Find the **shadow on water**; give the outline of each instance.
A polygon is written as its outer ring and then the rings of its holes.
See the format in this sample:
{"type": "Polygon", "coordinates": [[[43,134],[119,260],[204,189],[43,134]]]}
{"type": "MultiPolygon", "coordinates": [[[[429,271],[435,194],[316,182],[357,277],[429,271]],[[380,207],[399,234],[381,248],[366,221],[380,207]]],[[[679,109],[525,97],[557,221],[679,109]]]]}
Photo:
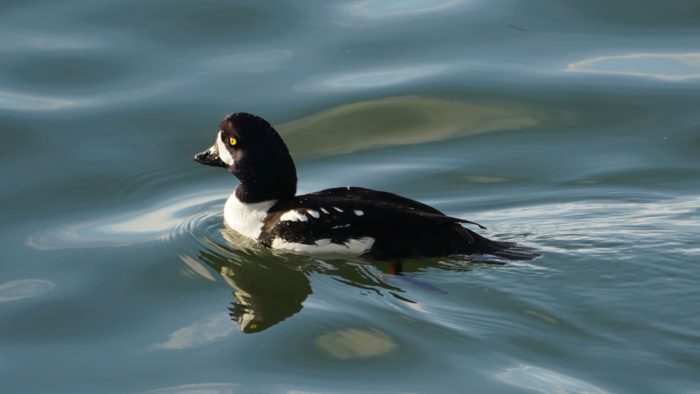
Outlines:
{"type": "Polygon", "coordinates": [[[572,116],[566,112],[527,107],[503,100],[491,102],[474,100],[449,100],[424,95],[420,96],[394,96],[342,105],[310,116],[279,125],[278,130],[283,133],[294,155],[300,157],[313,157],[342,154],[394,145],[410,145],[506,130],[521,130],[551,122],[561,122],[572,116]]]}

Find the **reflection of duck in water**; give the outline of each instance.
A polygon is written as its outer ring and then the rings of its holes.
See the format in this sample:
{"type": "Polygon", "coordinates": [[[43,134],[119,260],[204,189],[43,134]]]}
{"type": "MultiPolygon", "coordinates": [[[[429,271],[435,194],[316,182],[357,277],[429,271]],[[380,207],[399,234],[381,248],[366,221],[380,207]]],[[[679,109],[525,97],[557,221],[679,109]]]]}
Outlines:
{"type": "MultiPolygon", "coordinates": [[[[402,302],[414,303],[403,289],[409,287],[422,291],[444,293],[440,289],[411,277],[409,272],[397,277],[394,262],[368,264],[359,260],[321,260],[299,256],[289,256],[283,259],[277,258],[264,249],[251,244],[240,235],[228,229],[223,229],[222,233],[223,239],[209,241],[206,249],[200,251],[197,259],[219,273],[226,283],[234,289],[232,306],[229,311],[231,317],[245,334],[262,331],[287,319],[301,311],[304,302],[312,292],[309,276],[316,274],[328,275],[340,283],[358,288],[362,291],[393,296],[402,302]],[[237,249],[230,248],[228,244],[235,244],[237,249]]],[[[422,260],[422,264],[408,266],[406,271],[423,270],[429,267],[451,269],[471,269],[472,265],[461,264],[450,267],[449,262],[431,259],[422,260]]]]}
{"type": "MultiPolygon", "coordinates": [[[[242,331],[249,333],[261,331],[290,317],[302,309],[302,304],[312,291],[307,275],[299,265],[282,259],[273,259],[253,247],[245,249],[221,253],[213,249],[200,251],[199,260],[204,262],[219,273],[226,283],[234,289],[234,300],[229,311],[232,319],[238,323],[242,331]]],[[[242,244],[240,239],[234,239],[239,234],[228,234],[225,229],[223,233],[227,241],[233,241],[238,245],[242,244]]],[[[220,245],[223,249],[226,245],[220,245]]]]}
{"type": "Polygon", "coordinates": [[[286,146],[274,128],[262,118],[246,113],[235,113],[225,117],[221,123],[213,147],[195,156],[195,160],[203,164],[225,167],[240,180],[240,184],[226,202],[224,210],[224,220],[227,225],[241,234],[274,249],[290,250],[305,253],[347,253],[382,259],[393,259],[417,256],[445,256],[459,254],[487,254],[516,259],[528,259],[536,256],[518,247],[513,243],[488,240],[460,224],[476,224],[466,220],[447,216],[430,206],[394,194],[356,187],[337,188],[296,196],[297,177],[294,164],[286,146]]]}

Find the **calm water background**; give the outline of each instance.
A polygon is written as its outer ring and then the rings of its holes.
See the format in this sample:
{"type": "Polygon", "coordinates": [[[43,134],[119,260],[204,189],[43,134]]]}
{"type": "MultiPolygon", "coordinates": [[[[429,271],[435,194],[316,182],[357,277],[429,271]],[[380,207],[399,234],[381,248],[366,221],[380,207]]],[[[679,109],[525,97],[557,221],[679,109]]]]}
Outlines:
{"type": "Polygon", "coordinates": [[[180,393],[387,392],[700,393],[700,241],[700,4],[696,1],[414,0],[302,1],[4,1],[0,7],[1,248],[0,275],[0,391],[6,393],[180,393]],[[222,228],[222,206],[236,181],[224,171],[194,164],[192,155],[210,144],[222,115],[235,110],[261,114],[277,126],[296,158],[302,193],[334,186],[359,185],[407,195],[487,226],[489,237],[516,241],[538,248],[544,255],[534,261],[491,267],[450,259],[406,262],[407,276],[391,276],[382,264],[273,254],[222,228]]]}

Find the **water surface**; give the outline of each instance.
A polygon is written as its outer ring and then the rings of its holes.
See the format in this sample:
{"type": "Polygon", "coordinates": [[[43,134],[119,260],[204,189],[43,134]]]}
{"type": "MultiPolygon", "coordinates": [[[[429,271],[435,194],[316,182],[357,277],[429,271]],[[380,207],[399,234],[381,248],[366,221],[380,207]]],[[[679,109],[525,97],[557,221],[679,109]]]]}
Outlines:
{"type": "Polygon", "coordinates": [[[227,1],[5,1],[0,8],[0,129],[5,140],[0,146],[2,219],[0,226],[0,391],[11,393],[280,393],[285,392],[696,393],[700,384],[699,288],[700,132],[700,7],[695,1],[586,1],[381,0],[281,2],[227,1]],[[450,258],[404,261],[405,275],[393,275],[390,265],[359,260],[321,259],[270,252],[222,226],[222,205],[236,183],[227,172],[196,165],[191,156],[210,144],[222,115],[234,111],[254,112],[270,120],[286,140],[298,165],[301,192],[351,184],[399,193],[487,226],[485,236],[528,244],[544,253],[533,261],[494,266],[450,258]]]}

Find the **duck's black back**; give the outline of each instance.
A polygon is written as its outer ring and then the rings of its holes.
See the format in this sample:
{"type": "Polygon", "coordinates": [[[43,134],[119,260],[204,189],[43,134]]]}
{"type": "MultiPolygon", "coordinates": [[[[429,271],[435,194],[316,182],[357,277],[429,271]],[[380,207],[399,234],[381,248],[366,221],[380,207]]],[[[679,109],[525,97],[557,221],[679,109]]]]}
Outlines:
{"type": "Polygon", "coordinates": [[[491,241],[460,225],[469,221],[447,216],[438,210],[425,204],[390,193],[355,187],[328,189],[282,201],[271,207],[259,239],[266,245],[271,245],[276,238],[284,241],[311,245],[321,239],[330,239],[332,243],[342,244],[352,239],[370,237],[374,239],[372,247],[366,254],[374,258],[389,259],[418,256],[444,256],[458,254],[497,254],[514,246],[514,243],[491,241]],[[282,215],[292,210],[305,215],[305,221],[281,221],[282,215]]]}

